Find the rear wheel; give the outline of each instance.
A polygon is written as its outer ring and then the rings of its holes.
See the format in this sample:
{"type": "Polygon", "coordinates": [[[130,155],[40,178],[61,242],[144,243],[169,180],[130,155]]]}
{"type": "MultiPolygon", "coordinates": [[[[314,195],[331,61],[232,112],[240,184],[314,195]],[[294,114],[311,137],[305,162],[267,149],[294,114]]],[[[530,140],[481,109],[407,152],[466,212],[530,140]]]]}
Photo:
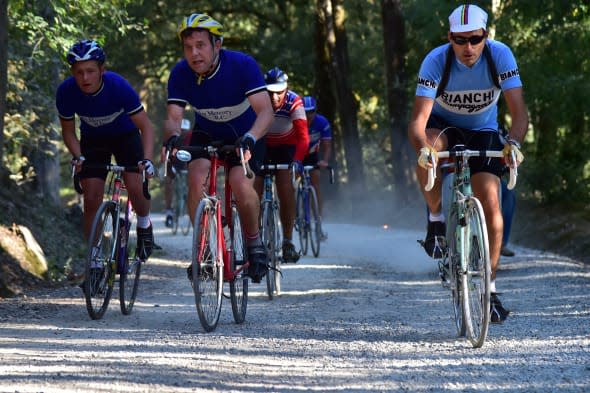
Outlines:
{"type": "Polygon", "coordinates": [[[102,318],[108,306],[112,294],[115,276],[114,268],[117,243],[117,238],[116,227],[118,218],[115,203],[111,201],[105,201],[100,206],[93,220],[89,240],[85,271],[84,293],[86,302],[86,306],[89,316],[95,320],[102,318]]]}
{"type": "Polygon", "coordinates": [[[126,240],[125,244],[121,244],[121,251],[122,255],[119,260],[119,271],[120,287],[119,292],[121,312],[128,316],[131,312],[137,295],[141,269],[141,260],[137,256],[137,234],[136,229],[137,221],[135,212],[132,209],[130,204],[128,205],[127,215],[128,219],[120,219],[121,224],[120,233],[127,236],[121,236],[121,243],[126,240]]]}
{"type": "Polygon", "coordinates": [[[306,217],[306,208],[305,210],[306,199],[308,195],[301,184],[297,193],[296,206],[296,218],[299,238],[300,244],[300,251],[302,255],[307,255],[308,247],[308,234],[309,228],[307,224],[308,217],[306,217]]]}
{"type": "Polygon", "coordinates": [[[477,348],[481,347],[485,341],[487,335],[490,319],[490,291],[491,269],[489,254],[489,247],[485,219],[482,206],[477,198],[469,198],[467,202],[466,219],[465,254],[467,265],[467,270],[464,276],[463,284],[464,292],[464,306],[468,337],[473,346],[477,348]]]}
{"type": "Polygon", "coordinates": [[[208,332],[215,329],[219,320],[221,308],[223,284],[223,271],[221,257],[218,251],[218,239],[217,220],[215,207],[209,199],[203,199],[198,206],[195,218],[193,236],[192,269],[192,283],[198,315],[204,330],[208,332]]]}
{"type": "Polygon", "coordinates": [[[319,210],[319,206],[315,189],[312,185],[309,189],[309,197],[310,215],[309,220],[310,224],[309,229],[309,235],[311,246],[312,252],[314,257],[318,257],[320,252],[321,230],[321,218],[319,210]]]}
{"type": "Polygon", "coordinates": [[[266,248],[269,259],[270,268],[267,273],[266,277],[267,291],[268,298],[272,300],[276,292],[275,279],[276,271],[275,269],[277,257],[276,241],[275,237],[276,231],[272,205],[272,201],[264,201],[262,207],[262,215],[261,213],[262,220],[261,224],[262,232],[262,241],[266,248]]]}
{"type": "Polygon", "coordinates": [[[234,278],[230,283],[230,297],[232,306],[232,310],[235,322],[239,324],[244,322],[246,314],[248,297],[248,278],[240,268],[247,262],[247,256],[244,236],[238,212],[236,207],[232,206],[231,242],[231,258],[230,265],[231,271],[235,274],[234,278]]]}

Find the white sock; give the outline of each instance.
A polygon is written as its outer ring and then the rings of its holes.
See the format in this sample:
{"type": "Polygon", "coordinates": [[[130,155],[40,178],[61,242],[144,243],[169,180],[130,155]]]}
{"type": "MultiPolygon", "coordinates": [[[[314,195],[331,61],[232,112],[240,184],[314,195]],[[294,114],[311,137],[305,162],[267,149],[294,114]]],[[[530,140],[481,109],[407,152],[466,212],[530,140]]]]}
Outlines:
{"type": "Polygon", "coordinates": [[[491,280],[490,285],[490,292],[492,293],[496,293],[496,285],[495,280],[491,280]]]}
{"type": "Polygon", "coordinates": [[[149,215],[147,216],[137,216],[137,227],[142,228],[144,229],[149,227],[151,223],[150,217],[149,215]]]}
{"type": "Polygon", "coordinates": [[[445,220],[444,213],[443,215],[442,211],[435,215],[433,213],[429,212],[429,221],[432,222],[444,222],[445,220]]]}

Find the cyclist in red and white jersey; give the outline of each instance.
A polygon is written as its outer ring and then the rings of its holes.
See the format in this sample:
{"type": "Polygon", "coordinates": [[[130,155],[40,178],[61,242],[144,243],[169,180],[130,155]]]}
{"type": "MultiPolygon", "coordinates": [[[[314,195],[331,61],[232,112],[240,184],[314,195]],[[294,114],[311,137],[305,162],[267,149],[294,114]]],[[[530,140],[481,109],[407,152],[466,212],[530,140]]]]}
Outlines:
{"type": "MultiPolygon", "coordinates": [[[[302,173],[302,163],[307,153],[309,142],[309,137],[306,116],[300,96],[288,89],[288,75],[275,66],[265,74],[266,87],[270,96],[274,112],[274,118],[265,137],[267,149],[264,162],[275,164],[287,164],[294,165],[298,173],[302,173]]],[[[290,170],[279,170],[275,175],[278,197],[280,204],[280,216],[283,229],[283,242],[282,249],[284,262],[297,262],[300,256],[292,242],[292,237],[295,218],[295,199],[290,170]]],[[[260,195],[262,193],[263,177],[257,176],[256,187],[260,195]]]]}

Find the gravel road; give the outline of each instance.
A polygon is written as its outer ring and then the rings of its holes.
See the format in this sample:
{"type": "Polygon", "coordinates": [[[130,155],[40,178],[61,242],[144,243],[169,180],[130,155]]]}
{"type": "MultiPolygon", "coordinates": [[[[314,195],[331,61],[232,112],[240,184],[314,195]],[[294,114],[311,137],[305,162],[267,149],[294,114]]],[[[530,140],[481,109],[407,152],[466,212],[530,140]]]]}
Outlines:
{"type": "Polygon", "coordinates": [[[156,241],[163,247],[145,264],[138,301],[131,316],[120,314],[117,293],[102,321],[91,321],[87,314],[80,288],[74,287],[46,290],[11,299],[0,299],[0,392],[8,392],[344,392],[465,392],[489,390],[495,392],[590,392],[590,267],[569,259],[515,246],[516,257],[503,259],[497,282],[505,304],[513,313],[504,325],[492,325],[485,345],[475,350],[466,340],[456,337],[449,294],[439,283],[434,262],[428,259],[415,241],[424,234],[402,229],[326,223],[329,235],[319,258],[305,257],[284,269],[283,295],[270,302],[265,296],[263,284],[252,285],[245,324],[235,325],[229,300],[225,300],[218,328],[209,334],[203,331],[197,317],[192,291],[185,272],[190,254],[189,237],[171,235],[160,215],[155,215],[156,241]]]}

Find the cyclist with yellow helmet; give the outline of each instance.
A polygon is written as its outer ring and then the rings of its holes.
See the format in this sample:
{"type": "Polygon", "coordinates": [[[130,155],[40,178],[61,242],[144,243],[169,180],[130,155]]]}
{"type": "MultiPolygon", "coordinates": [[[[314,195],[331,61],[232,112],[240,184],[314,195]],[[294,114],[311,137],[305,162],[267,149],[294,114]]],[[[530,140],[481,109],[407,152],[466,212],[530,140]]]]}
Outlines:
{"type": "MultiPolygon", "coordinates": [[[[244,53],[222,49],[224,29],[219,22],[204,14],[194,13],[182,20],[178,30],[178,36],[182,45],[184,57],[172,68],[168,81],[167,119],[165,123],[165,138],[167,147],[173,146],[181,131],[181,124],[187,103],[193,109],[195,117],[191,145],[204,145],[214,140],[223,140],[225,144],[237,144],[245,150],[244,155],[253,171],[257,171],[264,156],[265,147],[263,138],[273,118],[273,111],[263,76],[257,63],[252,57],[244,53]]],[[[230,174],[230,183],[236,198],[247,241],[249,258],[252,267],[249,272],[253,282],[259,282],[268,270],[266,250],[260,239],[258,218],[260,202],[252,181],[245,176],[238,155],[229,156],[232,167],[230,174]]],[[[210,167],[208,155],[194,156],[188,166],[189,174],[189,213],[193,220],[198,202],[203,192],[210,167]]]]}

